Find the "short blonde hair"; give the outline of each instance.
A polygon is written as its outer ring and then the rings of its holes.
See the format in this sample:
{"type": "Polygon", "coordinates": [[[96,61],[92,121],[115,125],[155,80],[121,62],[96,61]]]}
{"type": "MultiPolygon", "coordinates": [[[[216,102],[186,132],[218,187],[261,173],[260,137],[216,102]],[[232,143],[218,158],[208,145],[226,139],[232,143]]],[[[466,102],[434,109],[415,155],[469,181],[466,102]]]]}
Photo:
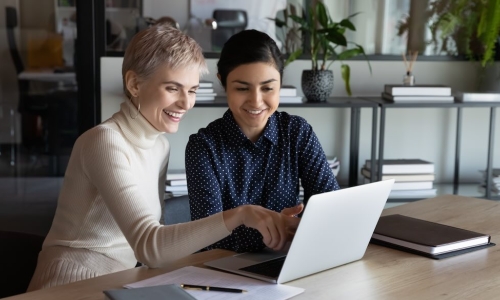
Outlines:
{"type": "Polygon", "coordinates": [[[129,99],[131,95],[127,88],[125,80],[125,76],[128,71],[134,71],[142,81],[146,79],[159,67],[166,64],[170,68],[175,69],[195,65],[199,65],[200,75],[208,73],[208,71],[201,47],[193,39],[174,27],[163,24],[158,24],[138,32],[132,39],[125,52],[122,67],[122,75],[124,91],[129,99]]]}

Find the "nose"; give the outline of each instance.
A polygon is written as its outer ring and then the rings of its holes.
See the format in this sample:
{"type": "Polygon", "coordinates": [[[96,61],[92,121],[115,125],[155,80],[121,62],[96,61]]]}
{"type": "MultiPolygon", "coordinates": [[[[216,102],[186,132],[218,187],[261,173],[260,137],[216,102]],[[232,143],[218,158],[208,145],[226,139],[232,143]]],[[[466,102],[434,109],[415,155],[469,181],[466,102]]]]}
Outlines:
{"type": "Polygon", "coordinates": [[[262,104],[263,100],[263,96],[260,90],[259,89],[256,89],[252,90],[249,96],[249,102],[257,108],[262,104]]]}
{"type": "Polygon", "coordinates": [[[194,96],[189,95],[189,91],[184,91],[182,92],[181,92],[178,100],[176,104],[177,104],[178,107],[185,110],[189,110],[194,104],[194,96]]]}

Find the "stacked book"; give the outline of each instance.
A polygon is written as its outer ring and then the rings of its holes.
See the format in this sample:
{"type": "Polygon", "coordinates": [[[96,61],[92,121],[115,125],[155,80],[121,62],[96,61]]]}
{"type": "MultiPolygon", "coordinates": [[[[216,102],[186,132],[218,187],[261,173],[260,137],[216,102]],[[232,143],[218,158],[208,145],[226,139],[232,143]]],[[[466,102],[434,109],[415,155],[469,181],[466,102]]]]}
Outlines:
{"type": "Polygon", "coordinates": [[[394,85],[386,84],[384,90],[382,93],[382,98],[390,101],[403,103],[406,102],[454,102],[454,97],[452,94],[451,87],[442,85],[394,85]]]}
{"type": "MultiPolygon", "coordinates": [[[[396,179],[388,199],[412,199],[427,198],[436,196],[436,190],[433,186],[433,182],[435,178],[434,173],[434,164],[420,159],[387,159],[383,161],[382,168],[382,180],[396,179]]],[[[375,163],[375,167],[372,169],[371,160],[367,160],[361,171],[362,174],[365,178],[365,183],[369,183],[372,170],[377,173],[377,160],[375,163]]]]}
{"type": "Polygon", "coordinates": [[[280,90],[280,103],[302,103],[303,101],[303,97],[299,96],[297,96],[297,91],[296,87],[289,85],[283,85],[280,90]]]}
{"type": "Polygon", "coordinates": [[[188,194],[187,186],[187,182],[185,170],[168,170],[166,178],[166,186],[165,191],[169,194],[168,196],[172,197],[186,195],[188,194]]]}
{"type": "Polygon", "coordinates": [[[202,101],[214,101],[217,95],[214,91],[213,86],[213,82],[210,81],[200,80],[199,87],[197,91],[196,92],[196,100],[197,102],[202,101]]]}
{"type": "MultiPolygon", "coordinates": [[[[500,196],[500,168],[494,168],[492,171],[492,175],[490,187],[491,189],[491,195],[494,196],[500,196]]],[[[479,171],[483,174],[483,181],[478,188],[478,191],[483,194],[486,194],[486,179],[487,175],[486,171],[482,170],[483,171],[479,171]]]]}
{"type": "Polygon", "coordinates": [[[455,96],[456,96],[458,102],[500,102],[500,93],[491,93],[469,92],[457,92],[455,96]]]}
{"type": "Polygon", "coordinates": [[[327,161],[329,165],[329,166],[333,173],[336,178],[339,172],[340,162],[337,158],[338,157],[327,157],[327,161]]]}

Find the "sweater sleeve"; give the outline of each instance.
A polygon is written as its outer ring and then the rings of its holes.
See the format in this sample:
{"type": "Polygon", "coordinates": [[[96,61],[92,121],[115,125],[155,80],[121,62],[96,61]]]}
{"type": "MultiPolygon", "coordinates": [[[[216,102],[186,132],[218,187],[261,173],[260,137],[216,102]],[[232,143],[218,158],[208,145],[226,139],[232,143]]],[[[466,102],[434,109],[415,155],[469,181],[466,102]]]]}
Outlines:
{"type": "MultiPolygon", "coordinates": [[[[166,161],[161,170],[160,173],[158,181],[158,188],[160,197],[160,201],[162,216],[160,219],[160,224],[164,226],[164,220],[163,215],[165,207],[165,188],[166,174],[168,167],[168,161],[170,160],[166,159],[166,161]]],[[[165,138],[164,140],[167,151],[166,155],[168,159],[169,157],[170,153],[170,146],[168,140],[165,138]]]]}
{"type": "Polygon", "coordinates": [[[166,226],[161,225],[143,198],[142,194],[138,187],[138,179],[128,161],[129,147],[119,133],[111,129],[101,128],[93,140],[84,144],[84,149],[81,153],[85,172],[92,184],[96,186],[105,204],[133,250],[137,259],[150,267],[160,267],[203,248],[227,236],[230,232],[225,225],[222,214],[220,213],[192,222],[166,226]]]}

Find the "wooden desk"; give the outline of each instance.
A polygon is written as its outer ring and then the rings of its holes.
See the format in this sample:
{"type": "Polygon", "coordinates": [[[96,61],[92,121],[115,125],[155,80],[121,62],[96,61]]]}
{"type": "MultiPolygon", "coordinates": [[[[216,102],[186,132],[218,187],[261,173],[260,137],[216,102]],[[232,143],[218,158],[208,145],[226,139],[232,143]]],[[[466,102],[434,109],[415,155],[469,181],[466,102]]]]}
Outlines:
{"type": "Polygon", "coordinates": [[[56,73],[52,70],[41,70],[39,71],[23,71],[18,75],[18,79],[23,80],[39,81],[48,82],[55,82],[76,83],[76,76],[75,72],[68,72],[56,73]]]}
{"type": "MultiPolygon", "coordinates": [[[[500,245],[470,253],[438,261],[404,252],[370,244],[362,260],[290,282],[290,285],[306,288],[305,292],[292,299],[467,299],[494,299],[500,295],[500,245]]],[[[498,243],[500,239],[500,202],[449,195],[415,202],[384,210],[383,215],[398,213],[472,230],[492,235],[492,241],[498,243]]],[[[187,265],[199,265],[205,261],[232,254],[223,250],[214,250],[203,253],[192,255],[178,262],[169,268],[159,269],[136,268],[92,279],[17,296],[9,299],[34,299],[38,300],[51,299],[103,299],[102,290],[115,288],[119,288],[125,284],[154,276],[187,265]]],[[[331,255],[335,255],[334,248],[331,255]]]]}

